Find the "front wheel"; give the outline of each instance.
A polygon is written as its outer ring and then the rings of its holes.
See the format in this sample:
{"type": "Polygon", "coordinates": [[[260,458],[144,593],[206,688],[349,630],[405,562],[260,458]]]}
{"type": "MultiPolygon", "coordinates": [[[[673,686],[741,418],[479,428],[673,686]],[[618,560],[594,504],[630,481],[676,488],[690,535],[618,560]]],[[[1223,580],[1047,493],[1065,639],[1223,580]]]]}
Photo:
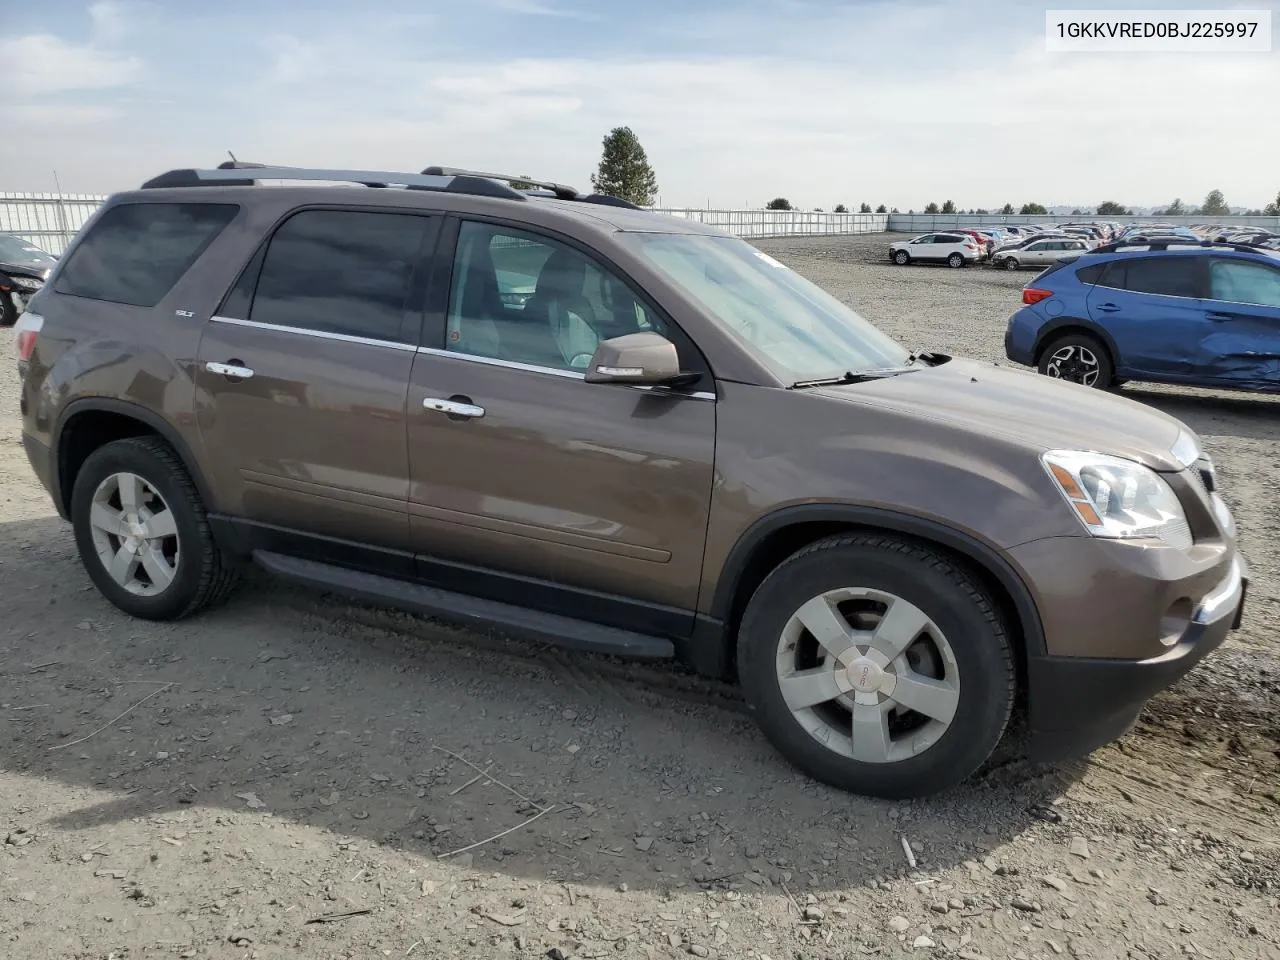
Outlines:
{"type": "Polygon", "coordinates": [[[236,569],[215,543],[201,498],[182,462],[165,442],[157,437],[135,437],[108,443],[94,451],[85,461],[75,479],[71,501],[71,519],[82,563],[102,594],[124,612],[145,619],[170,620],[180,619],[224,598],[236,581],[236,569]]]}
{"type": "Polygon", "coordinates": [[[955,268],[960,268],[965,266],[965,259],[960,253],[953,253],[948,258],[947,262],[950,267],[955,268]]]}
{"type": "Polygon", "coordinates": [[[1072,333],[1054,340],[1041,353],[1038,369],[1042,375],[1100,389],[1108,389],[1114,385],[1114,369],[1111,357],[1105,346],[1094,337],[1083,333],[1072,333]]]}
{"type": "Polygon", "coordinates": [[[796,553],[767,576],[748,604],[738,636],[739,674],[749,706],[767,738],[790,762],[815,779],[852,792],[887,798],[923,797],[964,781],[987,760],[1003,736],[1014,702],[1015,674],[1010,642],[990,596],[966,570],[925,545],[878,535],[829,537],[796,553]]]}
{"type": "Polygon", "coordinates": [[[905,251],[899,250],[894,253],[892,257],[894,263],[901,266],[906,265],[910,262],[910,255],[905,251]]]}
{"type": "Polygon", "coordinates": [[[1014,257],[1009,257],[1004,262],[1005,268],[1010,271],[1015,271],[1019,269],[1020,265],[1018,260],[1014,257]]]}
{"type": "Polygon", "coordinates": [[[0,291],[0,327],[10,327],[14,325],[18,319],[19,313],[16,303],[14,302],[12,294],[0,291]]]}

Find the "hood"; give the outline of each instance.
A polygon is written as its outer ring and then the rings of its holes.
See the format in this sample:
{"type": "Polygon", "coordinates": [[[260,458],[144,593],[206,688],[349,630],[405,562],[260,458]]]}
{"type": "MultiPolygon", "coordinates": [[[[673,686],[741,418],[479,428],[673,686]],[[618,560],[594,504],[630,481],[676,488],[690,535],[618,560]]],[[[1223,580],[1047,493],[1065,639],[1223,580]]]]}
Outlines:
{"type": "Polygon", "coordinates": [[[939,366],[897,376],[848,385],[821,387],[817,392],[834,399],[897,409],[910,416],[954,422],[976,432],[1001,436],[1041,449],[1072,449],[1092,451],[1132,459],[1156,470],[1176,471],[1184,468],[1172,451],[1182,432],[1192,433],[1180,421],[1143,404],[1095,389],[1058,381],[1039,374],[955,358],[939,366]]]}
{"type": "Polygon", "coordinates": [[[30,264],[22,264],[0,261],[0,273],[44,280],[51,267],[47,266],[38,266],[30,264]]]}

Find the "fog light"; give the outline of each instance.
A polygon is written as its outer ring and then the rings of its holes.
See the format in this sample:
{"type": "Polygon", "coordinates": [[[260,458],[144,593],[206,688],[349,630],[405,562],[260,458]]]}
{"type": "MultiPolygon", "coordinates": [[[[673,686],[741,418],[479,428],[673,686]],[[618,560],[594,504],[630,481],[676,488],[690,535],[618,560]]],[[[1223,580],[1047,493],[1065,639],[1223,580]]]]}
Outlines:
{"type": "Polygon", "coordinates": [[[1159,639],[1162,645],[1169,647],[1176,645],[1185,633],[1190,624],[1194,611],[1194,605],[1190,597],[1182,597],[1172,603],[1160,621],[1159,634],[1159,639]]]}

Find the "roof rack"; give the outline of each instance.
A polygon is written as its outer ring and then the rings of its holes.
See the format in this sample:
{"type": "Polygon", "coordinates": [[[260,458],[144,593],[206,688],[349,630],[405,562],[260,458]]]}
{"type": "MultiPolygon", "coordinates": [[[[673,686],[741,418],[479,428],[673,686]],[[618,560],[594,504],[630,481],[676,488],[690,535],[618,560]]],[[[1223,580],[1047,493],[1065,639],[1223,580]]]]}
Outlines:
{"type": "Polygon", "coordinates": [[[523,189],[523,193],[536,195],[540,192],[545,192],[557,199],[598,204],[638,210],[642,208],[635,204],[614,196],[602,194],[583,195],[574,187],[554,182],[534,180],[529,177],[476,171],[466,169],[437,166],[428,166],[422,171],[422,175],[447,176],[461,176],[483,178],[502,182],[512,185],[519,184],[534,188],[533,190],[523,189]]]}
{"type": "Polygon", "coordinates": [[[638,210],[643,208],[624,199],[602,194],[584,195],[571,186],[519,176],[489,173],[431,165],[418,174],[399,172],[307,168],[233,160],[220,162],[215,170],[189,168],[170,170],[148,180],[141,185],[142,189],[207,186],[252,186],[263,180],[352,183],[371,188],[401,187],[405,189],[447,192],[524,201],[531,196],[547,195],[560,199],[638,210]],[[517,189],[514,184],[527,185],[534,189],[517,189]]]}
{"type": "Polygon", "coordinates": [[[1123,240],[1099,246],[1089,252],[1094,253],[1107,253],[1116,252],[1129,248],[1145,248],[1153,251],[1166,250],[1170,247],[1230,249],[1239,252],[1262,252],[1267,249],[1257,245],[1203,240],[1196,240],[1172,237],[1144,240],[1123,240]]]}
{"type": "Polygon", "coordinates": [[[523,193],[486,178],[464,175],[427,175],[387,171],[368,171],[333,169],[316,169],[260,164],[241,161],[224,161],[215,169],[176,169],[156,176],[142,184],[142,189],[182,187],[251,186],[262,180],[273,180],[352,183],[372,188],[402,187],[406,189],[446,192],[519,200],[527,200],[523,193]]]}

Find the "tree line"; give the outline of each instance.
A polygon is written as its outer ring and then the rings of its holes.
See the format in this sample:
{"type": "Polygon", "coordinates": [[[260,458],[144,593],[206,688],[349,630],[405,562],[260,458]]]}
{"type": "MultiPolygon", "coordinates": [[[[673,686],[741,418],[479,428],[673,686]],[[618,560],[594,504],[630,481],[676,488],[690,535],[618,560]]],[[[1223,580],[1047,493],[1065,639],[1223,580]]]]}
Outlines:
{"type": "MultiPolygon", "coordinates": [[[[601,159],[591,181],[595,192],[615,196],[641,206],[653,206],[658,189],[656,175],[638,138],[628,126],[613,128],[603,139],[601,159]]],[[[1187,207],[1179,197],[1163,209],[1155,211],[1156,216],[1198,216],[1207,218],[1228,217],[1230,209],[1222,191],[1215,188],[1208,193],[1200,205],[1187,207]]],[[[931,201],[922,209],[925,214],[967,214],[990,215],[992,211],[982,208],[960,210],[952,199],[940,204],[931,201]]],[[[1134,211],[1119,202],[1106,200],[1096,206],[1092,215],[1103,217],[1126,217],[1135,215],[1134,211]]],[[[1009,202],[995,212],[1001,215],[1048,215],[1048,209],[1040,203],[1028,202],[1016,208],[1009,202]]],[[[1263,208],[1247,210],[1244,215],[1280,216],[1280,192],[1275,200],[1263,208]]],[[[788,211],[797,209],[786,197],[776,197],[764,204],[766,209],[788,211]]],[[[858,213],[899,213],[897,208],[888,209],[883,203],[873,209],[869,203],[863,202],[858,205],[858,213]]],[[[835,213],[852,212],[843,202],[832,208],[835,213]]],[[[1089,216],[1089,211],[1077,207],[1071,211],[1071,216],[1089,216]]]]}

